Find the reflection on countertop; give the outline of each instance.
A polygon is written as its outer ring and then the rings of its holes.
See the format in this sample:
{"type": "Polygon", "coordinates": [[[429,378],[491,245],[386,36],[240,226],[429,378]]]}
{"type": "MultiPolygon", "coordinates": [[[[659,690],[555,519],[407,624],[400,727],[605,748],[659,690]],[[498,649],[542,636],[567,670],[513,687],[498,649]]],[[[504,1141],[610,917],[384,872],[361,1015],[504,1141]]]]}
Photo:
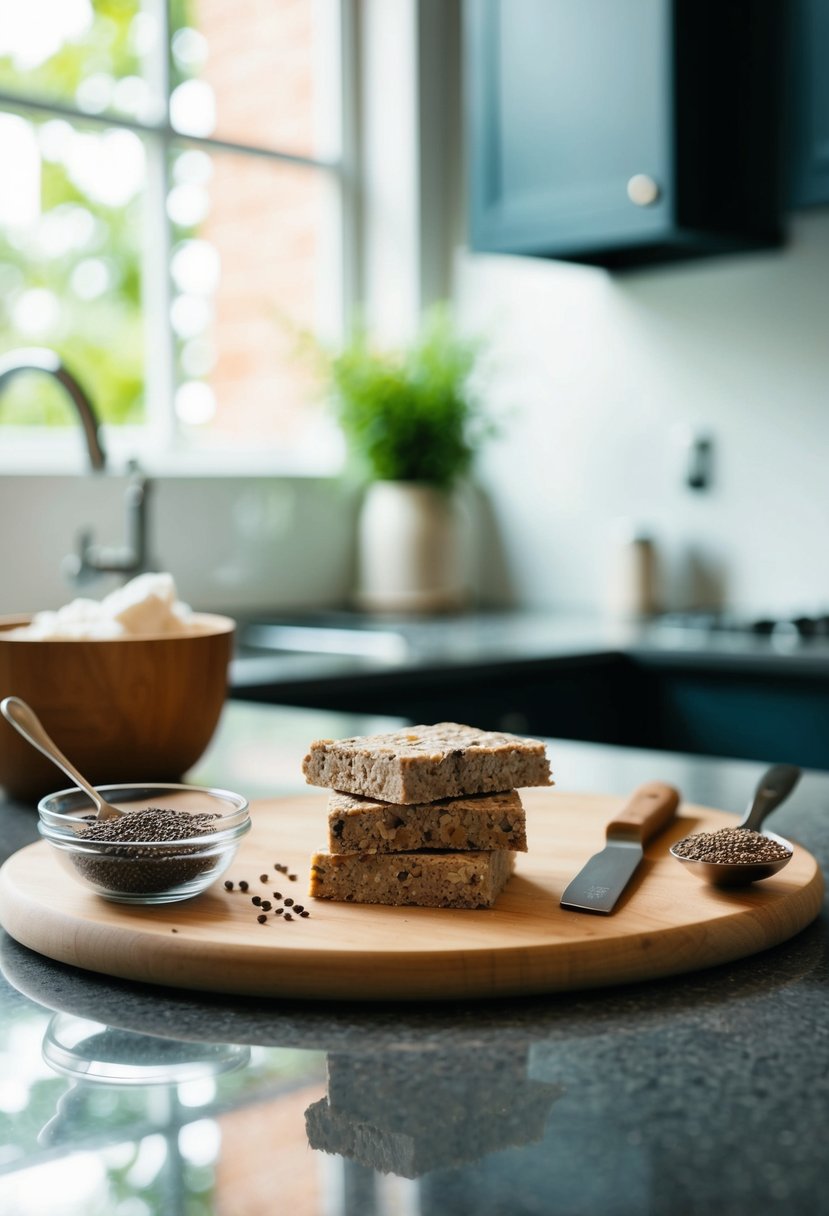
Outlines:
{"type": "Polygon", "coordinates": [[[366,1057],[331,1052],[327,1060],[327,1094],[304,1112],[310,1147],[343,1156],[381,1173],[392,1173],[411,1179],[433,1171],[476,1161],[494,1151],[541,1141],[551,1106],[562,1087],[528,1077],[528,1049],[509,1045],[497,1053],[484,1053],[475,1048],[446,1053],[427,1050],[387,1053],[366,1057]]]}

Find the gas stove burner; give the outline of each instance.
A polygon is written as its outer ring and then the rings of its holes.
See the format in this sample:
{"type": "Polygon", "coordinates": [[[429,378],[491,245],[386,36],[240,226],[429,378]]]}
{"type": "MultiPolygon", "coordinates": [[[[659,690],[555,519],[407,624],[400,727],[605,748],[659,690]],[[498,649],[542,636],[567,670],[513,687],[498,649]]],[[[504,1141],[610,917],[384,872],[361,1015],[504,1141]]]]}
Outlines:
{"type": "Polygon", "coordinates": [[[752,622],[751,631],[759,635],[779,637],[784,636],[807,638],[829,637],[829,615],[821,614],[813,616],[803,615],[773,619],[769,618],[761,618],[752,622]]]}
{"type": "Polygon", "coordinates": [[[797,629],[800,636],[807,637],[829,637],[829,615],[824,614],[813,617],[806,616],[794,618],[793,623],[797,629]]]}
{"type": "Polygon", "coordinates": [[[755,635],[759,637],[792,638],[829,638],[829,614],[786,616],[777,617],[765,616],[750,618],[726,612],[704,611],[694,611],[666,613],[657,618],[657,623],[666,627],[696,630],[710,633],[731,632],[755,635]]]}

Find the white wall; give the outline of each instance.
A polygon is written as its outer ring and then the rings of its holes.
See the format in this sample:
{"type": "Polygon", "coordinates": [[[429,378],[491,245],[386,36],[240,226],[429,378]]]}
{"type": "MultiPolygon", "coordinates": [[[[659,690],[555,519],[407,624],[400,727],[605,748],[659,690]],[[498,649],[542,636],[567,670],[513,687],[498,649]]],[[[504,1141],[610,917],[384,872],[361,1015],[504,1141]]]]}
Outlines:
{"type": "MultiPolygon", "coordinates": [[[[162,478],[153,483],[149,505],[150,534],[157,568],[173,571],[181,597],[198,609],[237,611],[339,606],[346,601],[352,586],[354,494],[334,480],[273,478],[162,478]]],[[[25,613],[59,605],[81,593],[96,599],[118,583],[106,578],[79,590],[71,587],[60,572],[61,559],[75,548],[79,528],[92,526],[98,544],[123,544],[123,477],[79,475],[0,476],[0,613],[25,613]]]]}
{"type": "Polygon", "coordinates": [[[829,212],[797,216],[786,250],[617,274],[544,260],[460,254],[456,295],[465,325],[494,339],[489,397],[498,410],[511,411],[503,438],[488,449],[480,476],[491,503],[492,531],[484,589],[490,599],[540,606],[598,608],[604,605],[614,519],[628,516],[651,531],[660,546],[665,605],[679,608],[705,598],[694,568],[721,590],[725,605],[743,612],[829,609],[829,212]],[[682,485],[682,441],[689,426],[708,430],[715,440],[716,480],[710,492],[694,494],[682,485]]]}

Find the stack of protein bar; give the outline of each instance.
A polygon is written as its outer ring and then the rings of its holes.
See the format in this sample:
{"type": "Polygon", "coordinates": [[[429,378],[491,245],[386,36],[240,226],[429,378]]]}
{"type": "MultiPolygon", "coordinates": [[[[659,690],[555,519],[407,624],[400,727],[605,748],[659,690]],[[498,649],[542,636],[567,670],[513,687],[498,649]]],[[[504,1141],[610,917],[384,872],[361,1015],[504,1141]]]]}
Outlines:
{"type": "Polygon", "coordinates": [[[550,785],[550,770],[542,742],[446,722],[431,726],[416,726],[390,734],[313,743],[302,765],[308,783],[329,787],[329,849],[313,855],[309,893],[314,897],[359,903],[445,907],[491,907],[512,873],[515,851],[527,851],[524,807],[514,786],[550,785]]]}

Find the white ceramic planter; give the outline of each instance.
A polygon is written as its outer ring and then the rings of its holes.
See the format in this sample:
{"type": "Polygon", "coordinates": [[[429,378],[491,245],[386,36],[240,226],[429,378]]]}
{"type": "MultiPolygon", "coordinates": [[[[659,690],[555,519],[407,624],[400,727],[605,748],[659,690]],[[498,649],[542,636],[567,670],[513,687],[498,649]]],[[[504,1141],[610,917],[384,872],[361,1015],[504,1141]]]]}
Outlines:
{"type": "Polygon", "coordinates": [[[367,487],[358,522],[358,577],[357,602],[361,608],[371,611],[437,612],[461,608],[466,595],[459,509],[455,496],[425,484],[408,482],[378,481],[367,487]]]}

